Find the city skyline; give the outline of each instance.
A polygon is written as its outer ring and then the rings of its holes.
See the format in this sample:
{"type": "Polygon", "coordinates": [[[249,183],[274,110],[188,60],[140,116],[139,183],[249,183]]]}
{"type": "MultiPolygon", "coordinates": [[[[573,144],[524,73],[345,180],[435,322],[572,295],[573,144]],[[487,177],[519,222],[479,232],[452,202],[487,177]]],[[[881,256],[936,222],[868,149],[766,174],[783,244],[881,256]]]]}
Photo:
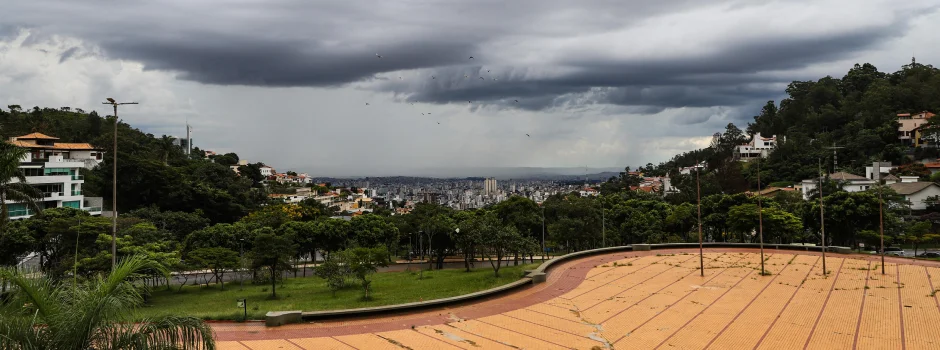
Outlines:
{"type": "Polygon", "coordinates": [[[635,2],[629,5],[518,2],[510,6],[495,2],[430,3],[423,7],[335,4],[320,6],[295,1],[238,4],[244,12],[225,10],[227,4],[200,5],[180,1],[171,5],[119,4],[104,14],[95,5],[46,0],[0,4],[0,11],[17,14],[0,27],[0,46],[6,58],[0,63],[0,81],[16,82],[0,93],[0,100],[28,108],[69,106],[109,114],[99,105],[104,96],[142,102],[122,110],[122,120],[149,133],[183,136],[187,119],[194,127],[193,146],[326,176],[416,175],[415,169],[472,167],[625,167],[661,162],[678,153],[707,146],[712,134],[731,122],[742,128],[767,100],[781,100],[788,82],[832,75],[838,79],[855,63],[871,62],[883,71],[894,71],[914,57],[925,64],[940,60],[937,51],[924,49],[940,43],[928,26],[940,19],[937,7],[930,0],[897,4],[886,1],[820,1],[801,3],[738,3],[635,2]]]}

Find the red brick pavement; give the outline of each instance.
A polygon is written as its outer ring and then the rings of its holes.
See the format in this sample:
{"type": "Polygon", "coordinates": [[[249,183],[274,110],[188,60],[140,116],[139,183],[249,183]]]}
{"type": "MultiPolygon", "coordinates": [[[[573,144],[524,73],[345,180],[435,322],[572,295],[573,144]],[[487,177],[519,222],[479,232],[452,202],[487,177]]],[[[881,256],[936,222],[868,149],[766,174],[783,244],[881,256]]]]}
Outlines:
{"type": "MultiPolygon", "coordinates": [[[[624,258],[699,251],[694,249],[675,249],[638,252],[623,252],[604,254],[561,263],[549,269],[547,282],[541,284],[533,285],[511,292],[497,296],[449,306],[425,310],[388,314],[346,318],[274,327],[267,327],[261,322],[237,323],[228,323],[220,322],[211,324],[217,341],[284,339],[334,336],[391,331],[426,325],[438,325],[461,320],[475,319],[519,309],[547,301],[573,290],[584,280],[591,269],[602,264],[624,258]]],[[[929,266],[940,266],[940,262],[887,257],[885,262],[929,266]]],[[[744,252],[757,253],[759,249],[743,248],[713,248],[704,252],[744,252]]],[[[816,252],[765,249],[765,253],[777,252],[781,253],[807,255],[820,255],[816,252]]],[[[852,254],[851,258],[875,261],[881,261],[879,256],[852,254]]],[[[846,256],[832,253],[833,258],[846,256]]]]}

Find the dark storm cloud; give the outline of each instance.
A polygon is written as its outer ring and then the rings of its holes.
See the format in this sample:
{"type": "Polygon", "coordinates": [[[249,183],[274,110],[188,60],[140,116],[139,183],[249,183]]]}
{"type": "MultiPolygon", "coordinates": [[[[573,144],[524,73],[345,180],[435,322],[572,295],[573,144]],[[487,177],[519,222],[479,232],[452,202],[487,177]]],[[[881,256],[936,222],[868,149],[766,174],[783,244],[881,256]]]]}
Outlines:
{"type": "MultiPolygon", "coordinates": [[[[46,33],[74,35],[99,46],[108,57],[143,62],[145,69],[176,72],[179,78],[207,84],[288,87],[338,86],[362,82],[366,88],[431,103],[463,103],[467,101],[536,110],[595,104],[616,104],[651,111],[677,107],[739,106],[780,92],[774,84],[788,81],[762,73],[801,68],[850,56],[906,32],[911,13],[895,14],[894,20],[865,25],[854,24],[855,31],[817,30],[787,36],[757,27],[699,43],[688,37],[688,46],[703,45],[701,50],[680,50],[670,55],[650,55],[630,51],[621,56],[607,57],[594,53],[623,40],[615,32],[641,28],[628,39],[658,41],[657,16],[674,15],[710,6],[718,13],[766,5],[767,1],[731,1],[721,4],[686,1],[595,1],[581,4],[565,1],[431,1],[420,4],[394,2],[274,1],[207,4],[176,2],[164,4],[132,3],[102,17],[100,4],[36,0],[19,4],[0,5],[5,12],[26,14],[9,19],[14,25],[39,28],[46,33]],[[554,42],[577,41],[580,36],[607,35],[610,42],[578,52],[570,46],[551,47],[554,42]],[[515,46],[535,41],[549,43],[535,52],[513,51],[515,46]],[[402,80],[385,75],[409,71],[402,80]],[[540,74],[523,74],[535,65],[540,74]],[[500,66],[498,72],[483,71],[489,66],[500,66]]],[[[698,22],[676,24],[680,26],[718,26],[722,18],[700,18],[698,22]]],[[[70,49],[61,56],[63,62],[77,51],[70,49]]]]}

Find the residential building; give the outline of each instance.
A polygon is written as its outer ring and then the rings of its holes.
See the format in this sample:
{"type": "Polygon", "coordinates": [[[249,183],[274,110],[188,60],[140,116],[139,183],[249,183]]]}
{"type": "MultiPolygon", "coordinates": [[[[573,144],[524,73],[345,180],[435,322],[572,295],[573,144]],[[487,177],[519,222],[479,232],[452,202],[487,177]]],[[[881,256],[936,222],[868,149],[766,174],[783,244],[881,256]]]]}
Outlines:
{"type": "Polygon", "coordinates": [[[680,168],[680,174],[684,175],[688,175],[692,173],[693,170],[705,171],[705,164],[706,163],[702,162],[698,164],[691,167],[684,167],[680,168]]]}
{"type": "MultiPolygon", "coordinates": [[[[829,180],[837,182],[841,184],[842,189],[848,192],[858,192],[867,190],[877,183],[877,181],[853,174],[842,172],[838,172],[829,175],[829,180]]],[[[802,181],[802,193],[804,199],[809,199],[809,193],[817,188],[820,178],[815,178],[813,179],[807,179],[802,181]]]]}
{"type": "Polygon", "coordinates": [[[269,166],[264,166],[260,167],[260,172],[263,176],[267,177],[275,175],[276,173],[275,169],[269,166]]]}
{"type": "Polygon", "coordinates": [[[777,139],[776,135],[769,138],[761,136],[759,132],[756,134],[752,135],[751,140],[746,144],[737,146],[735,156],[741,161],[746,162],[758,158],[766,158],[775,148],[777,144],[777,139]]]}
{"type": "MultiPolygon", "coordinates": [[[[100,215],[102,210],[100,197],[86,199],[82,192],[83,178],[79,169],[97,166],[102,160],[103,152],[88,143],[63,143],[57,138],[39,133],[10,138],[8,142],[13,145],[30,150],[20,162],[19,168],[23,171],[27,182],[42,193],[42,197],[37,201],[40,209],[67,207],[87,210],[93,215],[100,215]]],[[[25,204],[6,200],[10,219],[25,219],[36,213],[25,204]]]]}
{"type": "Polygon", "coordinates": [[[495,195],[498,190],[497,185],[496,179],[494,178],[486,178],[484,181],[484,195],[495,195]]]}
{"type": "Polygon", "coordinates": [[[917,182],[915,177],[915,181],[904,182],[904,177],[902,177],[902,182],[888,185],[890,188],[910,202],[910,209],[915,210],[923,210],[927,208],[930,198],[940,196],[940,186],[933,182],[917,182]]]}
{"type": "Polygon", "coordinates": [[[892,170],[897,169],[898,166],[894,165],[890,162],[873,162],[871,166],[866,166],[866,173],[865,177],[872,180],[878,181],[882,178],[892,170]]]}
{"type": "Polygon", "coordinates": [[[920,113],[912,115],[913,114],[907,113],[897,114],[898,124],[898,138],[903,144],[910,145],[914,145],[916,136],[915,130],[927,123],[928,119],[936,114],[925,111],[920,113]]]}

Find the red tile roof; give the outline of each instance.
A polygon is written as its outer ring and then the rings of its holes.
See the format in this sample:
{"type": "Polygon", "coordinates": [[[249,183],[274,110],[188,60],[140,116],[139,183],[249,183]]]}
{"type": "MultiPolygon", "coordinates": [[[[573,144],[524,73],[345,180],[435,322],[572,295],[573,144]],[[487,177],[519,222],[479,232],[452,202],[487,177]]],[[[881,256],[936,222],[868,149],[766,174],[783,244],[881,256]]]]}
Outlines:
{"type": "Polygon", "coordinates": [[[59,138],[54,137],[43,134],[41,133],[35,132],[30,134],[22,136],[16,137],[16,139],[29,140],[43,139],[46,140],[58,140],[59,138]]]}

